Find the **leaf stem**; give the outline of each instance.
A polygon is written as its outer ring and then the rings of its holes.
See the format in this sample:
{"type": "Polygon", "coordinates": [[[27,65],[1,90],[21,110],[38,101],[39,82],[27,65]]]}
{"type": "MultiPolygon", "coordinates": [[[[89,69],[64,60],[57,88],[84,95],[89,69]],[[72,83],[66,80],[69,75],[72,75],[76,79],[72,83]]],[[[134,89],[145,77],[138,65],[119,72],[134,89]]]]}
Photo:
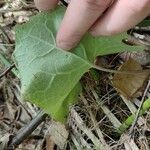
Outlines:
{"type": "Polygon", "coordinates": [[[146,73],[150,73],[150,69],[140,70],[126,71],[122,71],[110,69],[104,68],[96,65],[92,65],[92,67],[98,70],[105,72],[111,73],[124,74],[129,74],[133,75],[146,73]]]}

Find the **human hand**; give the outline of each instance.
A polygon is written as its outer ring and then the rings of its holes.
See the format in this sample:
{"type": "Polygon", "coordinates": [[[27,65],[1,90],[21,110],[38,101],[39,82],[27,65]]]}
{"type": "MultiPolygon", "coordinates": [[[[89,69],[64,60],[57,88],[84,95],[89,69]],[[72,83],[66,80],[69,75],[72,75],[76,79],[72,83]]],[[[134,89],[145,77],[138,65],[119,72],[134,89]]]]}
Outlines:
{"type": "MultiPolygon", "coordinates": [[[[59,30],[56,38],[57,44],[57,46],[65,50],[69,50],[74,47],[75,47],[85,33],[88,31],[94,36],[109,36],[121,33],[122,32],[126,31],[131,28],[135,25],[137,24],[150,14],[150,0],[71,0],[71,1],[67,9],[59,30]]],[[[46,10],[51,9],[57,5],[58,1],[59,0],[35,0],[35,3],[38,9],[42,10],[46,10]]]]}

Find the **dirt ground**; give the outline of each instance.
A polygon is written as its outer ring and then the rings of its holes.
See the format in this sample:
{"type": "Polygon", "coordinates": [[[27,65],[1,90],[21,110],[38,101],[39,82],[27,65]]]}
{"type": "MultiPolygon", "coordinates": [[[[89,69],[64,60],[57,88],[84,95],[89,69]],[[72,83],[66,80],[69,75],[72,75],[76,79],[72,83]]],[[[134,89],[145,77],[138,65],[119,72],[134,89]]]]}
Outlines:
{"type": "MultiPolygon", "coordinates": [[[[12,54],[15,48],[15,33],[14,28],[16,24],[21,24],[29,21],[30,17],[37,14],[38,10],[36,9],[32,0],[1,0],[0,3],[0,150],[52,150],[56,149],[57,150],[61,149],[66,150],[98,150],[102,149],[119,150],[150,150],[150,99],[150,87],[149,89],[150,80],[149,75],[144,81],[144,83],[140,89],[137,96],[131,99],[126,98],[122,93],[120,94],[112,84],[113,74],[96,70],[92,70],[85,74],[81,80],[84,89],[79,98],[79,102],[71,107],[68,121],[65,125],[54,121],[39,108],[33,104],[30,103],[23,100],[21,96],[21,86],[18,74],[18,70],[15,66],[12,58],[12,54]],[[137,120],[134,119],[138,111],[143,108],[141,106],[142,101],[145,102],[146,108],[143,112],[143,115],[138,116],[137,120]],[[121,127],[122,131],[118,131],[121,127]]],[[[145,51],[139,52],[126,52],[119,54],[111,55],[97,58],[96,62],[97,64],[106,68],[114,69],[118,68],[127,61],[129,57],[137,61],[137,63],[145,69],[150,69],[150,27],[136,27],[134,30],[134,42],[145,46],[145,51]]]]}

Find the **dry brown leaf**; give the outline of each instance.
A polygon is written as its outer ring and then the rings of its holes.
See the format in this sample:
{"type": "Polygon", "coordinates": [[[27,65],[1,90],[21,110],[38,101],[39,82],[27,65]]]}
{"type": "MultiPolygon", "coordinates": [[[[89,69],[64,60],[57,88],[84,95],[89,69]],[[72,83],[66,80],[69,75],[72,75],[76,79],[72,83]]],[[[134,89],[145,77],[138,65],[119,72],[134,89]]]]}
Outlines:
{"type": "Polygon", "coordinates": [[[54,145],[55,145],[52,139],[51,140],[51,136],[47,135],[46,138],[46,150],[54,150],[54,145]]]}
{"type": "Polygon", "coordinates": [[[48,134],[53,142],[61,149],[64,149],[65,144],[66,144],[69,133],[66,129],[64,125],[59,122],[52,121],[48,131],[48,134]]]}
{"type": "MultiPolygon", "coordinates": [[[[116,89],[119,92],[124,96],[128,98],[131,98],[139,96],[139,93],[143,87],[146,80],[147,80],[150,73],[150,72],[143,71],[144,72],[132,74],[124,74],[126,73],[118,74],[116,73],[113,78],[112,81],[113,85],[116,89]]],[[[129,60],[122,65],[119,69],[121,71],[128,71],[126,72],[133,71],[141,71],[143,70],[142,66],[137,62],[134,60],[130,58],[129,60]]]]}
{"type": "Polygon", "coordinates": [[[122,58],[125,62],[126,61],[131,58],[135,60],[142,65],[145,65],[150,64],[150,51],[134,51],[132,52],[125,52],[119,55],[121,59],[122,58]]]}

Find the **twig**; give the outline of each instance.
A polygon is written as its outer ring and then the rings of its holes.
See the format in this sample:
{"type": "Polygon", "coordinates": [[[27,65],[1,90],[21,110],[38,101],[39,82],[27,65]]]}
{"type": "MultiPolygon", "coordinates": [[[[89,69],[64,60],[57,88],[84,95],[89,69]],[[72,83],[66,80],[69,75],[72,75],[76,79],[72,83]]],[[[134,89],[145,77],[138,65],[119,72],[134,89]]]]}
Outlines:
{"type": "Polygon", "coordinates": [[[150,86],[150,80],[149,80],[144,92],[142,98],[141,103],[136,114],[135,118],[129,131],[130,139],[132,138],[134,129],[139,117],[140,113],[141,110],[144,102],[145,98],[150,86]]]}
{"type": "MultiPolygon", "coordinates": [[[[134,119],[135,119],[136,116],[137,110],[136,113],[133,114],[128,117],[121,125],[117,130],[117,131],[120,135],[124,133],[126,130],[127,129],[128,129],[130,125],[132,125],[134,119]]],[[[144,101],[142,108],[140,111],[140,112],[139,116],[141,116],[146,113],[146,111],[150,109],[150,98],[148,98],[148,99],[144,101]]]]}
{"type": "MultiPolygon", "coordinates": [[[[89,107],[87,100],[86,100],[82,94],[80,96],[82,101],[83,101],[84,104],[87,108],[87,110],[90,116],[90,118],[92,122],[94,127],[95,127],[97,123],[98,123],[95,118],[90,108],[89,107]]],[[[105,149],[107,146],[107,149],[110,149],[108,145],[106,143],[104,139],[104,137],[101,130],[100,131],[99,126],[98,128],[97,126],[95,130],[100,140],[100,141],[104,147],[105,144],[105,149]]]]}
{"type": "Polygon", "coordinates": [[[13,44],[11,40],[6,32],[2,26],[0,24],[0,29],[4,37],[8,44],[13,44]]]}
{"type": "Polygon", "coordinates": [[[4,13],[13,12],[22,11],[26,11],[32,9],[36,10],[36,9],[35,5],[32,5],[31,3],[31,5],[19,7],[18,9],[9,8],[3,9],[5,8],[0,8],[0,14],[4,13]]]}
{"type": "MultiPolygon", "coordinates": [[[[5,54],[4,56],[0,51],[0,62],[6,66],[6,67],[10,67],[11,65],[11,63],[5,58],[5,54]]],[[[13,68],[11,71],[15,76],[19,78],[18,71],[16,68],[13,68]]]]}
{"type": "Polygon", "coordinates": [[[132,30],[134,31],[141,34],[150,34],[150,28],[140,27],[136,26],[138,27],[136,27],[132,30]]]}
{"type": "Polygon", "coordinates": [[[0,79],[6,75],[8,74],[6,73],[9,73],[15,66],[14,62],[10,67],[8,67],[5,71],[0,74],[0,79]]]}
{"type": "Polygon", "coordinates": [[[7,150],[12,150],[14,149],[20,144],[30,135],[31,135],[32,132],[43,122],[48,115],[46,114],[42,111],[40,111],[34,119],[28,124],[24,127],[18,131],[18,133],[14,136],[10,142],[9,144],[8,142],[8,146],[7,150]]]}

